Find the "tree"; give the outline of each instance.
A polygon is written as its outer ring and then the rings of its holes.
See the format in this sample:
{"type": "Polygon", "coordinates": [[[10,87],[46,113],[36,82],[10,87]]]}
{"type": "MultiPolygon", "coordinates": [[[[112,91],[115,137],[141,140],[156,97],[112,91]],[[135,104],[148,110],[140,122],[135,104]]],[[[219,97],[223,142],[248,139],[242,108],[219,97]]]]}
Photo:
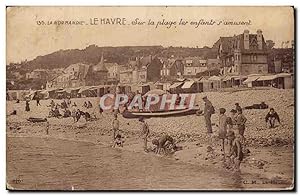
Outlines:
{"type": "Polygon", "coordinates": [[[275,45],[276,44],[272,41],[274,40],[266,40],[266,46],[268,50],[271,50],[275,45]]]}

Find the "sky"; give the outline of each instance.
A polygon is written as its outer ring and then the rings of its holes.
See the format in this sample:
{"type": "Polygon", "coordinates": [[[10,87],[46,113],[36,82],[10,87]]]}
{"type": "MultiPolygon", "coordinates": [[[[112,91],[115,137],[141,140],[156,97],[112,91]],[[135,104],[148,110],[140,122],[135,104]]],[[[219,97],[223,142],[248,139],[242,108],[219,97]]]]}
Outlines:
{"type": "Polygon", "coordinates": [[[282,41],[289,41],[294,39],[294,15],[292,7],[277,7],[272,7],[9,7],[6,14],[7,20],[6,30],[7,30],[6,42],[7,50],[7,64],[13,62],[19,62],[26,59],[31,60],[40,55],[45,55],[63,49],[83,49],[90,45],[95,44],[99,46],[140,46],[161,45],[166,47],[170,46],[197,47],[207,46],[212,47],[213,43],[217,41],[220,36],[231,36],[243,33],[246,28],[253,34],[259,29],[261,29],[266,40],[272,40],[276,43],[275,47],[281,47],[282,41]],[[94,25],[90,23],[93,18],[125,18],[125,25],[100,24],[94,25]],[[83,25],[54,25],[54,21],[84,21],[83,25]],[[201,19],[205,21],[217,21],[214,25],[201,25],[197,28],[189,22],[197,22],[201,19]],[[249,22],[250,25],[225,25],[224,21],[249,22]],[[168,22],[177,22],[168,29],[168,25],[159,25],[156,29],[156,24],[163,21],[168,22]],[[141,22],[146,22],[142,25],[135,25],[131,22],[137,19],[141,22]],[[178,24],[181,19],[187,22],[186,26],[178,24]],[[38,25],[37,21],[44,21],[46,25],[38,25]],[[153,21],[155,25],[148,25],[149,20],[153,21]],[[221,21],[220,25],[216,25],[221,21]]]}

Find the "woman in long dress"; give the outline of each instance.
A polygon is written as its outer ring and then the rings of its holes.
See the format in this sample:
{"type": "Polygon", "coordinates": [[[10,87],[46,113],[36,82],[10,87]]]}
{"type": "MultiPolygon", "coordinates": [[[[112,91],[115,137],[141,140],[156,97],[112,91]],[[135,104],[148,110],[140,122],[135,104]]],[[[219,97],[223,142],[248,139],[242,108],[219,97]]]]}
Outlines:
{"type": "Polygon", "coordinates": [[[30,111],[29,100],[26,100],[26,102],[25,111],[29,112],[30,111]]]}

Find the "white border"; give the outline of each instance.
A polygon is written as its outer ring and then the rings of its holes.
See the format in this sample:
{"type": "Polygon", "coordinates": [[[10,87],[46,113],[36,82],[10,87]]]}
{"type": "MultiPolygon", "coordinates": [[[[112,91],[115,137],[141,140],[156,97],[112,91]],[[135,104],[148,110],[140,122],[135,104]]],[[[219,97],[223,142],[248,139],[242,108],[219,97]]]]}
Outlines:
{"type": "MultiPolygon", "coordinates": [[[[0,73],[0,93],[1,101],[0,101],[2,108],[0,111],[0,147],[1,151],[0,162],[1,167],[0,174],[0,191],[1,195],[5,195],[9,192],[5,190],[6,172],[5,164],[6,162],[6,142],[5,144],[6,136],[6,110],[5,112],[6,103],[5,99],[6,95],[6,91],[5,87],[6,81],[6,56],[5,51],[6,45],[3,43],[6,43],[5,37],[6,31],[5,27],[6,22],[5,11],[7,5],[24,5],[28,6],[37,5],[47,5],[51,6],[68,5],[70,6],[75,5],[87,6],[112,5],[196,5],[206,6],[210,5],[221,6],[228,5],[226,6],[233,5],[237,6],[248,5],[258,6],[269,5],[275,6],[278,5],[292,5],[297,8],[299,8],[300,0],[276,0],[276,2],[273,0],[253,0],[249,1],[235,0],[228,0],[224,1],[220,0],[209,0],[205,1],[187,0],[182,1],[178,0],[149,0],[145,1],[137,0],[128,0],[124,1],[118,0],[111,0],[107,1],[99,0],[74,0],[70,1],[64,0],[22,0],[24,1],[16,0],[1,0],[0,3],[0,34],[1,32],[0,41],[0,52],[2,65],[0,73]]],[[[249,193],[248,195],[262,195],[266,193],[249,193]]],[[[299,137],[300,133],[298,131],[297,136],[297,141],[299,141],[299,137]]],[[[212,194],[214,195],[219,193],[199,193],[202,194],[212,194]]],[[[300,87],[299,78],[297,82],[297,87],[300,87]]],[[[297,70],[297,74],[299,77],[299,66],[297,70]]],[[[299,25],[299,20],[296,20],[297,26],[299,25]]],[[[82,195],[87,193],[79,193],[76,195],[82,195]]],[[[299,50],[297,50],[297,58],[299,55],[299,50]]],[[[50,192],[46,193],[41,194],[53,194],[50,192]]],[[[161,195],[164,193],[156,193],[155,194],[161,195]]],[[[299,151],[299,148],[297,148],[297,156],[299,151]]],[[[55,193],[59,195],[66,193],[55,193]]],[[[297,182],[295,187],[299,187],[297,182]]],[[[297,40],[296,46],[298,46],[298,39],[297,40]]],[[[184,195],[189,193],[180,193],[184,195]]],[[[298,31],[296,35],[298,37],[298,31]]],[[[274,194],[272,193],[268,193],[266,194],[274,194]]],[[[298,116],[297,121],[300,117],[298,116]]],[[[102,194],[107,194],[105,193],[99,193],[102,194]]],[[[121,194],[119,193],[113,193],[116,194],[121,194]]],[[[300,180],[298,177],[296,179],[300,180]]],[[[297,105],[299,106],[299,102],[297,105]]],[[[298,112],[298,106],[297,109],[298,112]]]]}

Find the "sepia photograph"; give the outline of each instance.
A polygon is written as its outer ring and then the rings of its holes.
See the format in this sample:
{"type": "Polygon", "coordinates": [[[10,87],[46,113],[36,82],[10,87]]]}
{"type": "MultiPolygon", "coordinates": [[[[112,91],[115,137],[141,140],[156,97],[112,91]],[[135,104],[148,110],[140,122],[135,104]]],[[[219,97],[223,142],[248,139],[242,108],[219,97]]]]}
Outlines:
{"type": "Polygon", "coordinates": [[[98,6],[6,6],[6,189],[10,191],[295,191],[295,112],[295,10],[292,6],[98,6]]]}

